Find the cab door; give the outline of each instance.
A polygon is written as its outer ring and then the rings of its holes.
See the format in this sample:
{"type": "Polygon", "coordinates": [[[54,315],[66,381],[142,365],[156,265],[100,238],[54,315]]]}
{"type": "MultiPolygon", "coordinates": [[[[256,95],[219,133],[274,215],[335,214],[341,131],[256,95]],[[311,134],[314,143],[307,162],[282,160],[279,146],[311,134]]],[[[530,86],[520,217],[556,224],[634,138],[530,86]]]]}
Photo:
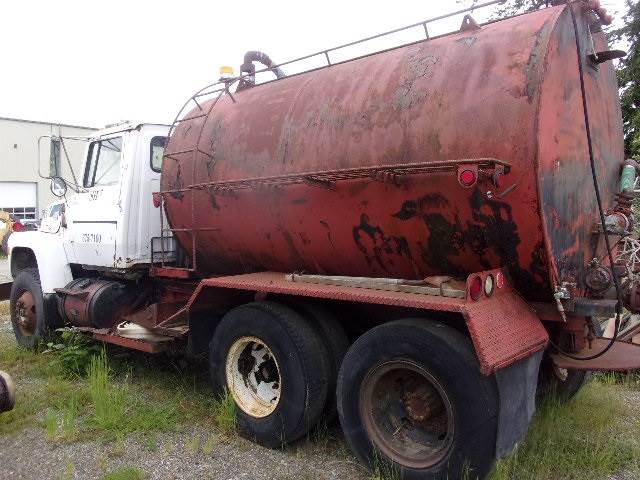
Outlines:
{"type": "Polygon", "coordinates": [[[116,259],[118,230],[121,217],[120,199],[121,193],[121,181],[123,166],[123,155],[126,137],[120,134],[98,139],[89,144],[82,184],[83,189],[69,201],[67,216],[68,232],[72,253],[75,263],[92,266],[114,266],[116,259]]]}

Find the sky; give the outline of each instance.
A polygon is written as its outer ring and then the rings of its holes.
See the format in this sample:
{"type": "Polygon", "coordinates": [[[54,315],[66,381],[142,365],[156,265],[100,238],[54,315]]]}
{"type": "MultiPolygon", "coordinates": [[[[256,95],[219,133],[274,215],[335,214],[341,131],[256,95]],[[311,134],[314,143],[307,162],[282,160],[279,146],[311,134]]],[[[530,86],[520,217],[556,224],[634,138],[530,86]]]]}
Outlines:
{"type": "MultiPolygon", "coordinates": [[[[237,74],[246,50],[263,50],[276,61],[281,62],[368,36],[421,21],[468,6],[470,0],[326,0],[311,2],[286,0],[222,2],[218,0],[112,0],[99,2],[94,0],[32,0],[4,1],[0,3],[0,116],[97,127],[123,120],[169,123],[187,98],[200,88],[217,80],[220,66],[231,65],[237,74]]],[[[378,49],[418,39],[424,34],[419,28],[415,30],[374,42],[367,48],[378,49]]],[[[431,35],[458,29],[462,18],[460,16],[430,24],[431,35]]],[[[602,4],[619,19],[623,10],[623,0],[602,0],[602,4]]],[[[491,16],[493,6],[474,11],[473,16],[479,23],[491,16]]],[[[334,60],[363,53],[358,48],[336,53],[334,60]]]]}

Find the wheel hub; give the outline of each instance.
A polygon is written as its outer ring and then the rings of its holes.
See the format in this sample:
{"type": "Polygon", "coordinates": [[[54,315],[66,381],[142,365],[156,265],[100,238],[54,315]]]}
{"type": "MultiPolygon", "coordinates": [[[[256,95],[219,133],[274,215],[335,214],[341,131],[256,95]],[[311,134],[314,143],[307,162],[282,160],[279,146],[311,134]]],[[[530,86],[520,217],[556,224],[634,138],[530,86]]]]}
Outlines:
{"type": "Polygon", "coordinates": [[[237,406],[246,413],[254,417],[260,418],[268,416],[275,410],[279,402],[281,394],[281,385],[279,368],[273,353],[265,343],[256,337],[241,337],[234,342],[228,352],[226,362],[226,376],[228,388],[237,406]]]}
{"type": "Polygon", "coordinates": [[[444,458],[452,445],[454,430],[452,405],[448,398],[442,385],[423,367],[409,360],[395,360],[380,365],[369,371],[360,388],[360,412],[364,427],[375,448],[391,460],[405,467],[421,469],[430,467],[444,458]]]}
{"type": "Polygon", "coordinates": [[[23,336],[31,336],[35,334],[37,326],[37,320],[34,296],[29,291],[25,291],[17,300],[15,306],[15,310],[17,322],[17,325],[23,336]]]}

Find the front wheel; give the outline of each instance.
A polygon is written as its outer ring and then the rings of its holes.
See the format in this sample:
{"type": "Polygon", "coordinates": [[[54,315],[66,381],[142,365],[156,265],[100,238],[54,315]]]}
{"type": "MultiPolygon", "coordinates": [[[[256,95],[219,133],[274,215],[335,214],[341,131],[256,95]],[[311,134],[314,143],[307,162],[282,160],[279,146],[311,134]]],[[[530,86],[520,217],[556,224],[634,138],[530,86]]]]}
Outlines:
{"type": "Polygon", "coordinates": [[[355,454],[373,469],[387,475],[407,479],[484,478],[492,466],[495,457],[498,405],[497,387],[493,378],[482,376],[470,341],[460,333],[444,325],[419,319],[409,319],[387,323],[370,330],[353,344],[343,361],[338,381],[338,411],[344,433],[355,454]]]}
{"type": "Polygon", "coordinates": [[[18,273],[14,280],[10,295],[10,306],[12,327],[17,341],[20,346],[31,349],[35,347],[51,333],[46,320],[43,296],[37,269],[33,268],[26,268],[18,273]]]}

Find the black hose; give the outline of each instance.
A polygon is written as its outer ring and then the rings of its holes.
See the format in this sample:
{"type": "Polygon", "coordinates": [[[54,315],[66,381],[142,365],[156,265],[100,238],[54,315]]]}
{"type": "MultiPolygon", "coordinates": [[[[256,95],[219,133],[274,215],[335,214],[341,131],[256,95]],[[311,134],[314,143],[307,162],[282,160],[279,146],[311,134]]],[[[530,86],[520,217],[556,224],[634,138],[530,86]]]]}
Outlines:
{"type": "Polygon", "coordinates": [[[282,78],[286,76],[282,69],[276,65],[273,61],[268,55],[263,52],[259,51],[247,51],[244,56],[242,68],[251,64],[255,61],[260,63],[270,70],[275,74],[278,79],[282,78]]]}
{"type": "Polygon", "coordinates": [[[596,354],[585,357],[576,356],[562,350],[550,340],[550,344],[561,354],[569,358],[576,360],[592,360],[598,358],[606,353],[614,345],[619,333],[620,319],[622,307],[621,292],[619,281],[613,268],[614,264],[613,255],[608,235],[606,224],[606,220],[602,203],[595,165],[586,93],[584,78],[584,72],[581,46],[579,36],[577,21],[570,0],[567,0],[566,3],[570,11],[575,35],[575,40],[578,58],[579,75],[587,141],[592,178],[606,247],[609,260],[613,273],[612,275],[617,297],[615,326],[613,337],[607,346],[601,351],[596,354]]]}
{"type": "Polygon", "coordinates": [[[241,91],[254,86],[255,84],[255,75],[256,69],[253,62],[257,62],[262,64],[269,70],[273,72],[278,79],[282,78],[286,76],[282,69],[266,54],[264,52],[256,51],[247,51],[244,56],[243,63],[240,69],[240,79],[236,91],[241,91]]]}

